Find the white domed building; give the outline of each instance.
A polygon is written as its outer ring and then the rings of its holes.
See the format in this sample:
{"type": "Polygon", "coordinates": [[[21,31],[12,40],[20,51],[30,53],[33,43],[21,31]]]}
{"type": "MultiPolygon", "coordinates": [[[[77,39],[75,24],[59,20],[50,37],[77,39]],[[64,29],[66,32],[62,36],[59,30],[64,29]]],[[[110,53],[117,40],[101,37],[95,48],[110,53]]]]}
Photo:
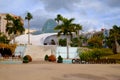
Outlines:
{"type": "MultiPolygon", "coordinates": [[[[67,54],[66,56],[66,47],[63,47],[57,46],[58,42],[57,31],[53,30],[55,29],[53,28],[57,26],[57,24],[54,20],[50,19],[48,20],[47,20],[42,29],[42,31],[37,31],[31,34],[30,35],[30,41],[31,45],[27,45],[26,50],[22,52],[24,53],[23,56],[25,55],[29,55],[33,57],[32,58],[33,60],[37,60],[44,59],[44,57],[46,54],[49,55],[53,54],[56,55],[57,58],[60,54],[63,58],[66,58],[67,54]],[[50,42],[53,40],[54,40],[54,45],[50,42]],[[47,45],[45,46],[42,45],[47,45]]],[[[28,34],[23,34],[25,35],[21,35],[15,38],[15,42],[18,44],[28,44],[28,34]]],[[[77,56],[77,48],[72,48],[68,49],[71,51],[69,51],[70,55],[70,58],[73,58],[77,56]]],[[[59,37],[63,39],[66,37],[63,35],[62,35],[59,37]]],[[[18,52],[17,51],[20,51],[18,50],[17,50],[16,52],[16,53],[20,53],[18,52]]]]}
{"type": "MultiPolygon", "coordinates": [[[[57,37],[57,35],[56,37],[57,33],[42,33],[44,34],[34,35],[30,34],[30,41],[31,45],[45,45],[43,44],[48,45],[50,45],[50,42],[53,38],[56,44],[57,42],[56,43],[57,39],[56,41],[57,37]]],[[[15,38],[15,42],[18,44],[28,44],[28,34],[24,34],[24,35],[19,36],[15,38]]]]}
{"type": "MultiPolygon", "coordinates": [[[[54,20],[50,19],[48,20],[47,20],[42,29],[42,31],[35,31],[35,32],[30,34],[30,43],[33,45],[45,45],[43,44],[48,45],[50,45],[52,39],[53,40],[54,40],[56,44],[58,43],[57,36],[57,31],[53,30],[55,29],[53,28],[57,26],[57,24],[54,20]]],[[[15,42],[18,44],[28,44],[28,34],[23,34],[25,35],[21,35],[15,38],[15,42]]]]}

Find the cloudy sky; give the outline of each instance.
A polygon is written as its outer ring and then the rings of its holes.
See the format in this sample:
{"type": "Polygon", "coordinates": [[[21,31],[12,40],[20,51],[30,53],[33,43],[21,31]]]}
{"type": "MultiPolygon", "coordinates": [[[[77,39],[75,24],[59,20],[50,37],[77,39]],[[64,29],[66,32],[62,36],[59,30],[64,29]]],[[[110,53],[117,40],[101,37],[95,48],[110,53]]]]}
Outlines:
{"type": "MultiPolygon", "coordinates": [[[[0,13],[10,13],[21,16],[23,19],[28,11],[29,12],[33,15],[33,19],[31,21],[31,27],[32,29],[36,29],[40,30],[43,25],[47,19],[54,19],[58,13],[65,17],[70,18],[75,18],[75,21],[73,22],[83,25],[83,30],[86,31],[101,30],[101,28],[108,28],[106,29],[112,28],[112,26],[116,24],[116,25],[120,26],[120,0],[0,0],[0,13]]],[[[27,29],[27,23],[25,20],[25,25],[24,25],[27,29]]]]}

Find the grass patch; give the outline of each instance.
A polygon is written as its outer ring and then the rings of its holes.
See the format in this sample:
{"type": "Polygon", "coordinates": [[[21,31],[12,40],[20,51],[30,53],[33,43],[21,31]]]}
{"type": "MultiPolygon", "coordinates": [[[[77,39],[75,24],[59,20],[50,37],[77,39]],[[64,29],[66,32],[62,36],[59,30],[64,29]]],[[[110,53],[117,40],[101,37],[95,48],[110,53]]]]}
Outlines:
{"type": "Polygon", "coordinates": [[[120,64],[120,53],[116,54],[115,54],[102,57],[102,58],[115,59],[119,59],[115,62],[119,64],[120,64]]]}
{"type": "Polygon", "coordinates": [[[115,54],[102,57],[102,58],[106,58],[115,59],[120,59],[120,53],[116,54],[115,54]]]}

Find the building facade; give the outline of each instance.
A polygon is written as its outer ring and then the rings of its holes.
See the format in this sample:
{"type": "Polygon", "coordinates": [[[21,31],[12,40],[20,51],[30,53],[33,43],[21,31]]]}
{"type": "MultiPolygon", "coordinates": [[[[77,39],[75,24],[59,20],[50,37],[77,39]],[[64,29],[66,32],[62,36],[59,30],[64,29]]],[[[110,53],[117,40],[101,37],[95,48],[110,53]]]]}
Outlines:
{"type": "MultiPolygon", "coordinates": [[[[0,13],[0,33],[2,33],[6,35],[8,35],[6,31],[6,28],[7,20],[5,20],[6,16],[8,13],[0,13]]],[[[22,23],[24,24],[23,19],[19,16],[17,16],[12,14],[8,14],[15,18],[20,18],[22,23]]]]}
{"type": "Polygon", "coordinates": [[[5,20],[6,14],[0,14],[0,33],[2,33],[6,34],[6,27],[7,21],[5,20]]]}

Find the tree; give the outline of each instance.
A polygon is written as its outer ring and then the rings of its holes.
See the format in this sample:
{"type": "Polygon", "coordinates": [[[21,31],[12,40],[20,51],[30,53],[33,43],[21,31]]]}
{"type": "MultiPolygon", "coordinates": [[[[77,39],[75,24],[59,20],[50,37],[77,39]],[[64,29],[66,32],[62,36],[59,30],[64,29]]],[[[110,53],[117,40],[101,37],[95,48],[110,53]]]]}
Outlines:
{"type": "MultiPolygon", "coordinates": [[[[7,29],[7,26],[8,27],[12,25],[12,22],[9,21],[11,21],[13,17],[9,14],[6,14],[6,17],[4,19],[7,21],[6,28],[7,29]]],[[[8,33],[10,37],[10,41],[11,39],[11,37],[9,33],[8,33]]],[[[7,32],[7,30],[6,29],[6,32],[7,32]]]]}
{"type": "Polygon", "coordinates": [[[64,16],[58,15],[56,19],[59,19],[56,21],[61,21],[61,24],[57,25],[55,28],[55,30],[59,30],[58,35],[59,36],[62,34],[66,36],[67,42],[67,60],[69,57],[69,47],[68,36],[70,35],[72,38],[72,32],[75,32],[75,27],[76,25],[72,23],[74,20],[74,18],[69,19],[62,17],[64,16]]]}
{"type": "Polygon", "coordinates": [[[4,19],[7,20],[7,25],[8,23],[12,18],[13,17],[9,14],[8,13],[4,19]]]}
{"type": "Polygon", "coordinates": [[[117,54],[117,44],[119,44],[120,46],[120,25],[119,27],[116,25],[115,24],[111,30],[110,28],[109,37],[107,39],[107,45],[111,48],[113,49],[114,54],[117,54]]]}
{"type": "MultiPolygon", "coordinates": [[[[25,30],[23,26],[22,18],[20,17],[13,17],[9,15],[9,18],[6,25],[6,30],[11,37],[11,34],[14,40],[14,44],[15,42],[15,37],[18,35],[22,34],[25,30]]],[[[8,17],[8,15],[6,15],[6,20],[8,17]]]]}
{"type": "Polygon", "coordinates": [[[28,44],[30,44],[30,21],[33,17],[31,13],[29,12],[28,12],[25,18],[27,21],[28,19],[28,44]]]}
{"type": "Polygon", "coordinates": [[[75,24],[75,28],[74,28],[77,35],[79,36],[79,31],[82,30],[82,25],[78,24],[75,24]]]}
{"type": "Polygon", "coordinates": [[[78,47],[80,45],[78,39],[79,38],[74,38],[71,40],[72,42],[70,45],[73,47],[78,47]]]}
{"type": "MultiPolygon", "coordinates": [[[[55,19],[55,20],[58,24],[59,25],[61,20],[64,18],[59,14],[58,14],[56,18],[55,19]]],[[[60,40],[58,35],[58,45],[60,45],[59,40],[60,40]]]]}
{"type": "Polygon", "coordinates": [[[82,25],[78,24],[76,24],[75,29],[76,35],[77,33],[78,43],[78,47],[80,47],[80,40],[79,35],[79,31],[82,30],[82,25]]]}
{"type": "Polygon", "coordinates": [[[0,43],[7,43],[8,45],[9,41],[6,36],[7,35],[5,35],[2,33],[0,33],[0,43]]]}
{"type": "Polygon", "coordinates": [[[94,36],[89,39],[88,40],[88,44],[90,47],[97,48],[102,48],[102,38],[99,36],[94,36]]]}
{"type": "Polygon", "coordinates": [[[59,13],[55,19],[56,22],[57,20],[58,26],[60,22],[63,18],[59,13]]]}

